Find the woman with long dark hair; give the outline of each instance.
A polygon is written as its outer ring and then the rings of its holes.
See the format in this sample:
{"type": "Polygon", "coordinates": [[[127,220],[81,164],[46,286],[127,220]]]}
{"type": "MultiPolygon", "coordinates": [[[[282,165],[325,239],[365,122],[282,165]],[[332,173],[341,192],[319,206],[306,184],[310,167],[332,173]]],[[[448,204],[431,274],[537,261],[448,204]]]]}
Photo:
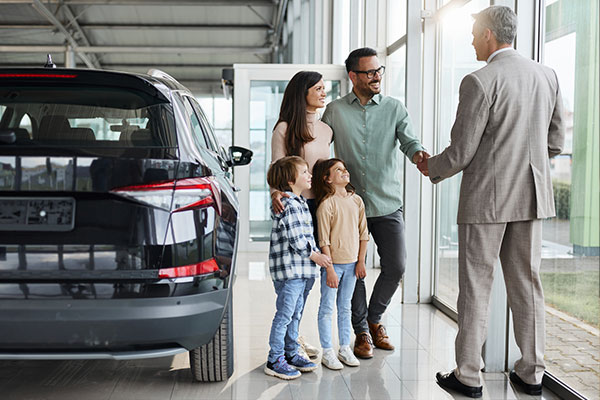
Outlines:
{"type": "MultiPolygon", "coordinates": [[[[332,129],[320,120],[316,109],[325,107],[326,92],[321,73],[310,71],[300,71],[290,80],[285,90],[278,121],[273,130],[271,147],[272,151],[272,163],[285,156],[297,155],[308,161],[310,172],[318,159],[327,159],[330,155],[330,147],[333,137],[332,129]]],[[[308,200],[309,207],[313,216],[316,211],[315,197],[312,190],[307,190],[301,194],[308,200]]],[[[281,192],[273,191],[271,195],[273,202],[273,207],[276,212],[282,211],[283,207],[280,201],[281,192]]]]}
{"type": "MultiPolygon", "coordinates": [[[[317,109],[325,107],[326,90],[321,74],[313,71],[300,71],[293,76],[285,89],[278,121],[274,128],[271,145],[273,162],[285,156],[299,156],[307,162],[312,174],[312,169],[317,160],[330,158],[330,146],[333,139],[333,132],[331,128],[320,120],[317,109]]],[[[307,203],[313,220],[315,242],[318,243],[317,232],[316,204],[314,192],[310,189],[302,191],[302,196],[307,199],[307,203]]],[[[279,191],[271,190],[271,196],[273,210],[278,213],[284,210],[280,200],[282,196],[288,196],[279,191]]],[[[318,348],[308,345],[300,335],[299,342],[308,356],[315,357],[319,354],[318,348]]],[[[306,284],[304,295],[305,303],[309,292],[314,283],[314,279],[306,284]]]]}

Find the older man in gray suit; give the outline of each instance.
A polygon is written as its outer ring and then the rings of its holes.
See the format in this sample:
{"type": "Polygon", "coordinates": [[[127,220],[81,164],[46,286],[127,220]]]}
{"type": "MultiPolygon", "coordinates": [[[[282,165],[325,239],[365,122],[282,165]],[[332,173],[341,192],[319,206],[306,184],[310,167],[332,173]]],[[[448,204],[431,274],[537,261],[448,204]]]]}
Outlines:
{"type": "Polygon", "coordinates": [[[483,394],[479,375],[482,346],[486,337],[489,301],[495,262],[500,256],[510,308],[513,314],[515,337],[522,354],[510,375],[510,380],[528,394],[541,394],[541,382],[545,367],[544,361],[545,323],[544,298],[540,278],[542,219],[555,216],[549,158],[561,153],[564,140],[561,94],[554,71],[519,55],[511,46],[516,34],[517,16],[509,7],[492,6],[474,15],[473,42],[478,61],[487,61],[488,65],[466,76],[461,83],[456,119],[451,132],[451,143],[443,152],[420,163],[419,168],[435,184],[463,171],[458,214],[459,234],[459,263],[458,332],[456,340],[456,369],[446,374],[437,373],[437,381],[442,387],[460,392],[470,397],[479,397],[483,394]]]}

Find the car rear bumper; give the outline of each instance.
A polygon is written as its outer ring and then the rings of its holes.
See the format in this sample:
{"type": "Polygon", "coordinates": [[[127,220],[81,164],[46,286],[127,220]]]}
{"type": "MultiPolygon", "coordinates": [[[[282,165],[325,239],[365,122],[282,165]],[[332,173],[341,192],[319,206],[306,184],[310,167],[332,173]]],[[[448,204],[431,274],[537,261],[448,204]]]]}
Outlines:
{"type": "Polygon", "coordinates": [[[228,290],[218,290],[207,293],[177,297],[137,299],[30,300],[0,300],[0,359],[15,359],[16,354],[19,358],[37,359],[110,358],[117,359],[147,358],[171,355],[206,344],[212,339],[221,321],[228,296],[228,290]]]}
{"type": "Polygon", "coordinates": [[[0,360],[129,360],[164,357],[170,356],[189,351],[180,346],[179,348],[171,348],[151,350],[112,352],[71,352],[67,351],[50,353],[46,352],[0,352],[0,360]]]}

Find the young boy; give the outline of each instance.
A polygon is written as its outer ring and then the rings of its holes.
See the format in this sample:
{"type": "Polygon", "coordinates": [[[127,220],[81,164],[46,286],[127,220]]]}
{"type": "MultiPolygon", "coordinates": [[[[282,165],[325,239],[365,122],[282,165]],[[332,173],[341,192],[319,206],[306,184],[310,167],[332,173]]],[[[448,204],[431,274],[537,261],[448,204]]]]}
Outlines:
{"type": "Polygon", "coordinates": [[[307,280],[317,276],[318,270],[315,264],[331,266],[331,259],[319,252],[314,240],[313,233],[312,219],[305,199],[301,195],[301,191],[311,188],[311,176],[306,161],[296,156],[288,156],[280,159],[271,165],[267,174],[267,182],[271,187],[288,194],[288,198],[282,198],[284,205],[284,211],[278,214],[272,212],[273,224],[270,243],[269,267],[277,296],[275,316],[273,320],[269,340],[270,350],[264,372],[268,375],[288,380],[297,378],[301,375],[300,371],[307,372],[317,368],[316,364],[298,354],[298,327],[304,304],[303,294],[307,280]]]}

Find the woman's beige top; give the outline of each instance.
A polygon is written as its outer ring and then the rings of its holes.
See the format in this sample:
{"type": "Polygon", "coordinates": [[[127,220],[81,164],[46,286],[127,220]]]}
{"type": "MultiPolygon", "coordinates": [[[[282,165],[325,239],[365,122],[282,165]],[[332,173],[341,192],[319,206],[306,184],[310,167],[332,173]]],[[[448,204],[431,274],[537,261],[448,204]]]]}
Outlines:
{"type": "Polygon", "coordinates": [[[333,263],[338,264],[344,264],[358,261],[358,256],[360,241],[369,241],[369,236],[366,219],[364,203],[360,196],[354,194],[350,194],[346,197],[342,197],[338,195],[331,196],[323,201],[319,206],[317,210],[317,214],[319,242],[319,246],[330,246],[330,250],[333,263]]]}
{"type": "MultiPolygon", "coordinates": [[[[303,146],[301,157],[309,163],[309,170],[312,172],[313,167],[317,160],[330,158],[330,147],[333,137],[333,130],[327,125],[319,120],[319,114],[315,112],[307,112],[307,122],[309,133],[316,139],[307,143],[303,146]]],[[[287,122],[281,122],[274,127],[271,145],[272,155],[271,162],[274,162],[286,155],[285,138],[287,127],[287,122]]],[[[315,197],[311,190],[307,190],[301,193],[306,198],[311,199],[315,197]]]]}

